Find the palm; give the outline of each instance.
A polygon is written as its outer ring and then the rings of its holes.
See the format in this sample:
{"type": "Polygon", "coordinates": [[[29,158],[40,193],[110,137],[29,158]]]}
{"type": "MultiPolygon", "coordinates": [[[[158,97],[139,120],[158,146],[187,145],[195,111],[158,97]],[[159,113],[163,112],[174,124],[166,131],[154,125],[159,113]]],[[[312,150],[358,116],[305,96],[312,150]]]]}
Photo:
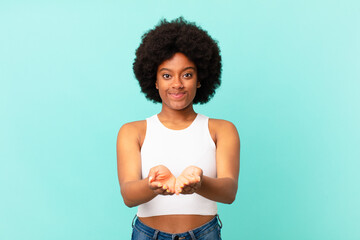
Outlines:
{"type": "Polygon", "coordinates": [[[169,194],[173,194],[175,191],[174,187],[175,187],[176,178],[175,177],[168,168],[162,165],[160,165],[151,169],[149,175],[149,184],[151,189],[157,193],[166,195],[169,194]]]}
{"type": "Polygon", "coordinates": [[[186,176],[192,178],[194,178],[202,176],[202,170],[199,168],[194,166],[190,166],[188,167],[183,171],[181,175],[186,176]]]}
{"type": "Polygon", "coordinates": [[[163,170],[159,171],[154,180],[155,181],[158,183],[159,183],[164,186],[170,186],[174,183],[176,179],[172,173],[166,168],[167,169],[161,169],[163,170]]]}
{"type": "Polygon", "coordinates": [[[201,184],[203,173],[202,169],[199,168],[194,166],[189,166],[183,171],[179,177],[177,177],[175,185],[175,193],[177,194],[181,193],[186,194],[191,194],[195,192],[201,185],[201,184]]]}

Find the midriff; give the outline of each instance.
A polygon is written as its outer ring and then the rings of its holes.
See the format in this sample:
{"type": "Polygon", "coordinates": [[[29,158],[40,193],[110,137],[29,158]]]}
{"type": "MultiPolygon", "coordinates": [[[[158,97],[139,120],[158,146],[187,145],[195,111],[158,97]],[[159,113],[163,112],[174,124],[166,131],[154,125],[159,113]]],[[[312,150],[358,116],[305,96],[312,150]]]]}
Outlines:
{"type": "Polygon", "coordinates": [[[160,216],[144,217],[139,217],[139,220],[146,225],[152,228],[159,230],[163,232],[172,233],[180,233],[188,231],[200,227],[211,220],[216,216],[210,215],[205,215],[207,216],[201,215],[164,215],[160,216]]]}

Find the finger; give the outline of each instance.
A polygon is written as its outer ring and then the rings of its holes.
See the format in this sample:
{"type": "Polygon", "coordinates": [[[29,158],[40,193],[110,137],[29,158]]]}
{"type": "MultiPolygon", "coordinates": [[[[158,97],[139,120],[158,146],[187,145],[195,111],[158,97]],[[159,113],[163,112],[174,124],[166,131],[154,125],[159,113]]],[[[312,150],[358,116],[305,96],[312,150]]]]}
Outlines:
{"type": "Polygon", "coordinates": [[[184,186],[187,185],[189,185],[191,183],[191,179],[187,176],[185,175],[181,175],[180,178],[184,186]]]}
{"type": "Polygon", "coordinates": [[[160,189],[159,190],[159,194],[164,195],[172,195],[173,194],[169,189],[165,190],[162,188],[160,189]]]}
{"type": "Polygon", "coordinates": [[[159,170],[156,166],[155,168],[151,168],[148,176],[149,177],[149,181],[150,183],[154,181],[156,178],[159,172],[159,170]]]}
{"type": "Polygon", "coordinates": [[[170,188],[169,188],[166,190],[166,194],[169,195],[173,195],[175,192],[170,188]]]}
{"type": "Polygon", "coordinates": [[[188,175],[184,175],[182,176],[184,180],[184,185],[190,185],[194,183],[195,181],[196,180],[192,177],[188,175]]]}
{"type": "Polygon", "coordinates": [[[202,169],[201,169],[197,167],[193,166],[191,167],[190,167],[188,172],[186,173],[189,175],[190,175],[198,181],[200,176],[200,180],[201,178],[203,173],[202,169]]]}
{"type": "Polygon", "coordinates": [[[189,190],[190,189],[192,184],[190,180],[185,177],[182,177],[182,181],[184,182],[181,187],[181,191],[179,191],[183,194],[188,194],[189,190]]]}
{"type": "Polygon", "coordinates": [[[196,183],[192,186],[193,192],[197,192],[200,188],[201,186],[201,182],[198,182],[196,183]]]}
{"type": "Polygon", "coordinates": [[[161,188],[154,190],[155,193],[159,195],[165,195],[166,191],[167,190],[164,190],[161,188]]]}
{"type": "Polygon", "coordinates": [[[179,176],[176,180],[176,191],[178,194],[181,193],[183,188],[186,184],[187,182],[188,184],[188,180],[185,177],[181,176],[179,176]]]}
{"type": "Polygon", "coordinates": [[[178,195],[182,192],[182,188],[180,186],[176,186],[175,189],[175,194],[178,195]]]}
{"type": "Polygon", "coordinates": [[[175,188],[175,194],[178,195],[182,192],[182,187],[180,185],[176,185],[175,188]]]}
{"type": "Polygon", "coordinates": [[[189,186],[185,186],[182,191],[182,194],[190,194],[193,192],[191,190],[193,189],[189,186]]]}
{"type": "Polygon", "coordinates": [[[175,194],[178,195],[180,194],[181,190],[181,188],[178,182],[177,182],[175,186],[175,194]]]}
{"type": "Polygon", "coordinates": [[[186,186],[182,189],[186,192],[192,191],[190,190],[192,189],[191,186],[186,186]]]}
{"type": "Polygon", "coordinates": [[[193,175],[190,176],[191,182],[191,183],[195,183],[199,181],[198,180],[197,176],[193,175]]]}
{"type": "Polygon", "coordinates": [[[162,186],[156,189],[157,193],[163,195],[167,195],[171,194],[171,191],[170,190],[166,184],[163,184],[162,186]]]}
{"type": "Polygon", "coordinates": [[[164,187],[163,186],[160,182],[156,181],[155,181],[151,183],[150,184],[150,188],[152,189],[156,189],[164,187]]]}
{"type": "Polygon", "coordinates": [[[155,180],[155,177],[151,175],[150,177],[149,175],[149,179],[148,182],[151,183],[155,180]]]}
{"type": "Polygon", "coordinates": [[[200,168],[196,167],[193,172],[194,173],[199,176],[202,176],[203,172],[204,171],[200,168]]]}
{"type": "Polygon", "coordinates": [[[186,176],[189,178],[193,180],[194,181],[198,181],[200,177],[200,175],[194,172],[186,176]]]}
{"type": "Polygon", "coordinates": [[[173,194],[175,193],[175,179],[173,180],[171,180],[169,184],[169,192],[173,194]]]}
{"type": "Polygon", "coordinates": [[[173,186],[171,185],[168,184],[170,183],[166,183],[162,188],[163,189],[165,194],[167,195],[172,194],[174,193],[173,186]]]}
{"type": "Polygon", "coordinates": [[[201,181],[201,176],[199,175],[197,176],[196,177],[196,181],[199,182],[201,181]]]}
{"type": "Polygon", "coordinates": [[[201,181],[202,177],[202,170],[201,170],[194,172],[193,176],[195,177],[196,181],[199,181],[197,182],[201,181]]]}

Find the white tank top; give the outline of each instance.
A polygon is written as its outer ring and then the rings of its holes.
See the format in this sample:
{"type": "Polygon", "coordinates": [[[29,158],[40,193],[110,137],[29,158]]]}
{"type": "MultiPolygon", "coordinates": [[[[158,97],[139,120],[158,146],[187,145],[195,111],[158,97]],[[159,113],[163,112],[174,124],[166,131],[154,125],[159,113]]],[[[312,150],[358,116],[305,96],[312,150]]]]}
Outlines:
{"type": "MultiPolygon", "coordinates": [[[[208,123],[209,118],[198,113],[197,116],[190,126],[181,130],[173,130],[166,127],[161,123],[157,115],[151,117],[146,119],[147,123],[146,135],[141,150],[142,178],[146,178],[151,168],[158,165],[164,165],[172,172],[175,177],[179,176],[184,169],[191,165],[197,166],[203,170],[203,175],[216,178],[216,147],[209,132],[208,123]]],[[[177,195],[159,195],[144,204],[139,205],[137,215],[140,217],[146,217],[162,215],[186,214],[195,215],[215,215],[217,212],[217,203],[195,193],[186,195],[181,194],[177,195]]]]}

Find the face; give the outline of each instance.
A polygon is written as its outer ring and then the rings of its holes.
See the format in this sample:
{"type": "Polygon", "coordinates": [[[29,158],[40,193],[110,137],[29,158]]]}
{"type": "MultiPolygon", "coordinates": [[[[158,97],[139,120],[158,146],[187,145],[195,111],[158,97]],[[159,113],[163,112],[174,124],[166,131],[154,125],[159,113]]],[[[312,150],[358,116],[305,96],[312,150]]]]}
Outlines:
{"type": "Polygon", "coordinates": [[[200,83],[197,80],[197,70],[195,64],[187,58],[184,54],[180,53],[175,53],[171,59],[166,60],[158,66],[157,74],[156,87],[159,91],[160,96],[162,100],[163,107],[170,108],[176,110],[181,110],[193,105],[192,104],[193,100],[196,94],[196,90],[200,87],[200,83]]]}

